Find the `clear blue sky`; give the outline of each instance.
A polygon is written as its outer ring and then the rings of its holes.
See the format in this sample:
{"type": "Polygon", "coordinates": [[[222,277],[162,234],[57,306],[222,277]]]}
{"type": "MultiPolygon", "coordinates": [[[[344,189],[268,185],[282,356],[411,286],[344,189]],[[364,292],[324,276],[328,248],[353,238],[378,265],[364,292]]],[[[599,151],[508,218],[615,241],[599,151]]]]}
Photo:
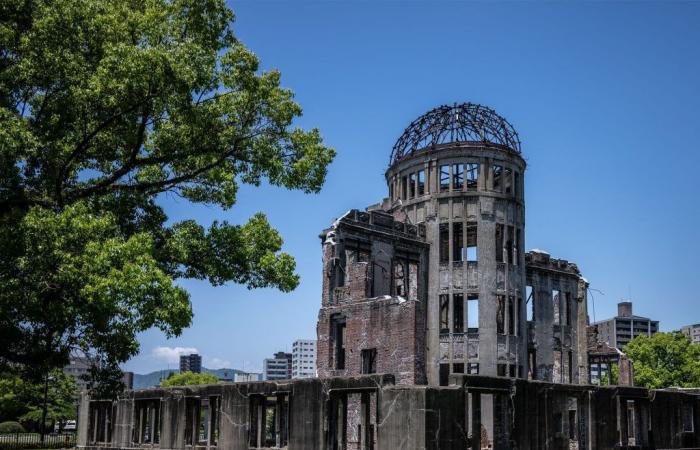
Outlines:
{"type": "Polygon", "coordinates": [[[632,297],[635,313],[660,320],[663,331],[700,321],[700,295],[695,287],[700,274],[700,201],[697,196],[700,165],[700,2],[651,3],[495,2],[299,2],[240,1],[231,3],[238,16],[234,28],[238,37],[260,57],[264,68],[279,68],[284,85],[295,91],[305,113],[299,125],[320,128],[327,143],[339,151],[321,195],[310,195],[267,187],[241,189],[237,206],[227,211],[163,199],[172,220],[193,217],[205,225],[216,219],[243,222],[257,211],[263,211],[285,238],[285,250],[295,255],[302,280],[298,290],[288,295],[272,290],[248,290],[235,284],[214,288],[202,282],[182,282],[191,291],[195,322],[179,339],[167,340],[157,331],[141,335],[141,354],[124,366],[139,373],[166,367],[179,347],[196,348],[204,357],[204,365],[261,370],[262,359],[278,350],[289,350],[295,338],[314,338],[320,295],[321,262],[319,232],[345,211],[378,202],[387,192],[383,176],[394,141],[414,118],[440,104],[469,101],[492,106],[519,131],[526,160],[526,249],[539,248],[576,263],[594,288],[605,293],[595,295],[595,319],[613,316],[619,299],[632,297]]]}

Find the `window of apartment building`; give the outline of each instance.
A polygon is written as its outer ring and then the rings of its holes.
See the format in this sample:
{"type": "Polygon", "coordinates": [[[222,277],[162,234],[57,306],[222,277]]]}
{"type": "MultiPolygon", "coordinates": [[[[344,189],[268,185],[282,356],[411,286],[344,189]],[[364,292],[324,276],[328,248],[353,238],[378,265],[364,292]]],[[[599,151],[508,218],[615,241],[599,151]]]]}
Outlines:
{"type": "Polygon", "coordinates": [[[373,374],[377,372],[377,351],[375,347],[370,349],[364,349],[361,351],[362,365],[362,374],[373,374]]]}
{"type": "Polygon", "coordinates": [[[344,344],[346,323],[345,318],[341,316],[335,316],[331,318],[331,336],[333,340],[334,355],[335,361],[335,369],[340,370],[345,370],[345,342],[344,344]]]}
{"type": "Polygon", "coordinates": [[[496,302],[497,306],[496,311],[496,316],[497,334],[505,334],[505,295],[496,295],[496,302]]]}
{"type": "Polygon", "coordinates": [[[440,294],[439,298],[440,306],[440,333],[449,333],[449,294],[440,294]]]}
{"type": "Polygon", "coordinates": [[[466,257],[467,261],[477,261],[478,257],[477,252],[477,222],[467,222],[467,246],[466,257]]]}
{"type": "Polygon", "coordinates": [[[478,163],[467,163],[466,167],[467,189],[472,190],[476,190],[478,183],[478,163]]]}
{"type": "Polygon", "coordinates": [[[448,191],[449,189],[450,180],[449,165],[441,165],[439,169],[440,173],[439,179],[440,185],[440,191],[443,192],[448,191]]]}
{"type": "Polygon", "coordinates": [[[478,332],[479,328],[479,299],[478,294],[467,294],[467,308],[468,328],[468,332],[474,333],[478,332]]]}
{"type": "Polygon", "coordinates": [[[161,426],[160,421],[160,399],[134,400],[134,431],[133,442],[140,444],[155,444],[159,442],[160,430],[161,426]]]}
{"type": "Polygon", "coordinates": [[[459,163],[452,164],[452,190],[462,190],[464,183],[464,168],[463,164],[459,163]]]}
{"type": "Polygon", "coordinates": [[[502,188],[502,177],[503,167],[499,165],[492,165],[492,175],[493,173],[492,182],[493,190],[497,192],[501,192],[502,188]]]}
{"type": "Polygon", "coordinates": [[[453,261],[463,261],[464,246],[463,243],[464,236],[463,235],[463,228],[464,226],[462,222],[452,222],[452,234],[453,244],[452,248],[453,252],[453,261]]]}
{"type": "Polygon", "coordinates": [[[554,318],[554,324],[558,325],[561,324],[560,291],[555,288],[552,292],[552,298],[554,318]]]}
{"type": "Polygon", "coordinates": [[[453,333],[464,333],[464,297],[462,293],[453,294],[453,333]]]}
{"type": "Polygon", "coordinates": [[[417,173],[417,193],[420,197],[421,196],[425,194],[425,171],[420,169],[417,173]]]}
{"type": "Polygon", "coordinates": [[[254,448],[282,448],[287,446],[288,442],[289,406],[289,396],[286,394],[278,394],[273,396],[255,395],[249,395],[250,409],[249,407],[250,415],[248,432],[249,434],[249,447],[254,448]]]}
{"type": "Polygon", "coordinates": [[[509,295],[508,300],[508,335],[515,335],[515,314],[514,297],[509,295]]]}
{"type": "Polygon", "coordinates": [[[506,194],[510,194],[513,192],[513,188],[512,169],[506,168],[504,174],[504,180],[505,192],[506,194]]]}
{"type": "Polygon", "coordinates": [[[504,225],[497,223],[495,230],[495,257],[497,262],[504,262],[504,257],[503,253],[504,253],[503,249],[504,241],[504,225]]]}
{"type": "Polygon", "coordinates": [[[449,228],[447,223],[443,223],[439,225],[439,257],[440,263],[445,263],[449,262],[449,228]]]}
{"type": "Polygon", "coordinates": [[[468,374],[474,375],[478,375],[479,373],[479,363],[468,363],[467,370],[468,370],[468,374]]]}
{"type": "Polygon", "coordinates": [[[417,177],[416,173],[411,173],[409,176],[409,192],[410,198],[414,198],[416,195],[416,191],[417,177]]]}

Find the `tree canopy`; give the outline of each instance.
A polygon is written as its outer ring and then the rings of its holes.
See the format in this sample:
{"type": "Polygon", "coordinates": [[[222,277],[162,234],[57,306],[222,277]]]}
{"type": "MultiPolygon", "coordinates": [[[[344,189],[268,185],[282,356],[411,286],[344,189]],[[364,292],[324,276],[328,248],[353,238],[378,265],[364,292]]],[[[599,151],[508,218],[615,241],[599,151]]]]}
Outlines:
{"type": "Polygon", "coordinates": [[[189,371],[180,373],[174,374],[161,381],[160,385],[165,387],[170,386],[196,385],[207,384],[214,384],[220,382],[217,376],[211,373],[196,373],[189,371]]]}
{"type": "Polygon", "coordinates": [[[643,335],[635,337],[624,347],[624,351],[634,364],[634,384],[652,389],[672,387],[700,387],[700,345],[692,342],[688,336],[680,332],[659,332],[650,337],[643,335]]]}
{"type": "Polygon", "coordinates": [[[93,379],[106,382],[120,379],[119,364],[138,352],[137,333],[156,326],[168,336],[177,336],[193,319],[188,293],[176,283],[178,278],[202,279],[216,285],[234,281],[250,288],[271,287],[290,292],[299,282],[293,257],[282,251],[282,238],[261,213],[235,223],[219,220],[205,227],[192,219],[171,223],[158,200],[163,195],[176,196],[190,202],[232,208],[240,182],[256,186],[263,182],[312,194],[320,190],[335,152],[324,144],[318,129],[304,130],[293,125],[302,112],[291,90],[281,87],[279,71],[260,71],[258,58],[232,34],[233,12],[220,0],[0,0],[0,283],[0,366],[24,367],[36,377],[66,363],[74,351],[95,360],[93,379]]]}

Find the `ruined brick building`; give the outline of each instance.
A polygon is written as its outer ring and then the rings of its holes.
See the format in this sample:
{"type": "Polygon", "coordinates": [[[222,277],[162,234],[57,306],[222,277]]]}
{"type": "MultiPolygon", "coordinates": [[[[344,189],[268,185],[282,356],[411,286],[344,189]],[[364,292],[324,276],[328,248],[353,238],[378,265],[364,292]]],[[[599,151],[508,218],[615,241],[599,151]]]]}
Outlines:
{"type": "Polygon", "coordinates": [[[258,450],[263,449],[312,450],[640,450],[700,448],[700,395],[695,390],[648,390],[640,387],[590,385],[590,369],[611,379],[610,364],[620,364],[620,379],[629,384],[632,372],[623,370],[621,351],[596,341],[596,326],[587,326],[587,283],[574,264],[539,251],[524,252],[524,167],[517,135],[507,121],[485,106],[465,104],[437,108],[413,122],[395,145],[386,175],[390,195],[380,204],[346,213],[321,234],[323,257],[323,294],[318,323],[318,378],[157,388],[125,392],[115,400],[94,399],[83,393],[79,412],[77,446],[80,450],[258,450]]]}
{"type": "Polygon", "coordinates": [[[525,163],[517,133],[509,123],[489,107],[469,103],[436,108],[411,123],[395,144],[387,171],[388,198],[364,211],[352,210],[343,215],[321,234],[323,261],[323,291],[318,323],[318,368],[320,377],[391,372],[401,384],[447,385],[450,374],[476,374],[576,384],[588,383],[586,282],[574,264],[539,251],[525,253],[525,163]]]}

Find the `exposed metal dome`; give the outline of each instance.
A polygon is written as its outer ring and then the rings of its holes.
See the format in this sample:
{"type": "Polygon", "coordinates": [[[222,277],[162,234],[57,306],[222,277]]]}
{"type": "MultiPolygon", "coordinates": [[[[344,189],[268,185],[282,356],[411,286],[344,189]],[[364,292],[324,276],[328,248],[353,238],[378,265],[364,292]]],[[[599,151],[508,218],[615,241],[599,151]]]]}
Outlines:
{"type": "Polygon", "coordinates": [[[431,110],[412,122],[406,129],[394,145],[391,156],[390,164],[418,151],[434,145],[457,142],[468,142],[485,143],[504,147],[513,152],[521,154],[521,146],[518,134],[510,123],[491,108],[477,104],[469,103],[464,103],[451,106],[444,105],[431,110]]]}

